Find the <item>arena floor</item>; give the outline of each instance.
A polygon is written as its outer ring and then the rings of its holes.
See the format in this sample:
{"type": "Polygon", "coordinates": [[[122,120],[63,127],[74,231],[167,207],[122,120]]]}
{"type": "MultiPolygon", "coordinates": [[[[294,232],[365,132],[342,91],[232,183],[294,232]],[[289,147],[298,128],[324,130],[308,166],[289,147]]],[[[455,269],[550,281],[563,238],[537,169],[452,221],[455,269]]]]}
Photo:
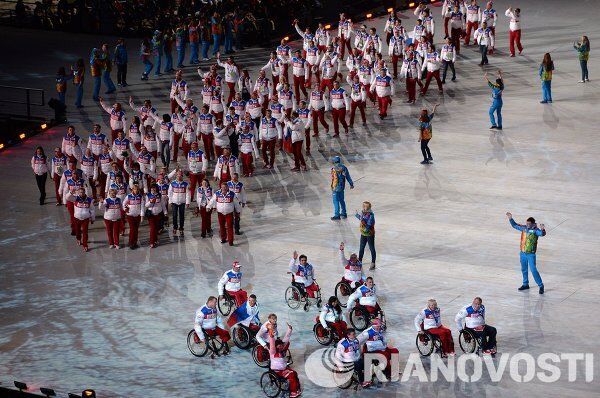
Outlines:
{"type": "MultiPolygon", "coordinates": [[[[236,258],[243,264],[245,288],[258,296],[263,319],[272,311],[295,327],[291,349],[306,397],[378,396],[468,397],[473,396],[590,397],[600,393],[599,381],[586,382],[580,362],[575,383],[567,381],[565,361],[559,365],[564,375],[556,382],[516,382],[507,374],[497,383],[485,376],[479,382],[420,382],[415,378],[356,393],[320,387],[307,379],[304,362],[319,347],[311,331],[316,312],[290,311],[282,297],[290,281],[286,269],[293,250],[307,254],[327,298],[342,274],[337,255],[339,241],[347,242],[348,253],[358,249],[358,222],[353,218],[333,223],[327,159],[340,153],[356,182],[356,189],[346,193],[349,210],[358,209],[364,199],[372,202],[377,221],[378,268],[373,274],[388,321],[388,338],[401,352],[401,370],[409,354],[415,352],[413,318],[431,296],[441,305],[443,321],[458,339],[453,315],[477,295],[483,297],[490,324],[498,328],[499,353],[593,353],[596,377],[600,353],[595,339],[600,323],[594,306],[600,299],[600,244],[599,169],[600,147],[597,141],[600,59],[592,44],[589,84],[579,84],[579,64],[571,43],[585,33],[593,44],[599,36],[599,9],[594,1],[569,2],[532,0],[511,4],[522,7],[524,55],[508,58],[507,1],[494,2],[499,13],[497,52],[484,70],[494,73],[500,67],[505,73],[504,132],[490,133],[487,114],[490,98],[475,46],[465,48],[457,63],[458,82],[446,84],[443,98],[433,86],[425,98],[412,107],[404,103],[404,89],[398,89],[389,118],[382,123],[370,107],[368,125],[339,140],[321,136],[306,173],[290,174],[288,161],[278,157],[278,169],[245,180],[250,202],[242,217],[243,235],[232,248],[199,236],[199,219],[188,212],[185,238],[163,235],[158,249],[149,250],[147,226],[141,226],[141,250],[108,250],[102,222],[93,224],[89,254],[83,253],[69,234],[66,209],[53,206],[54,194],[48,182],[49,204],[40,207],[29,161],[35,146],[42,144],[48,153],[59,143],[65,128],[56,128],[0,154],[1,200],[4,215],[0,220],[0,380],[4,385],[18,379],[35,386],[50,386],[59,391],[78,391],[91,386],[102,396],[189,397],[260,396],[259,371],[248,353],[233,348],[231,356],[214,360],[192,357],[186,346],[186,335],[193,325],[194,311],[216,292],[217,280],[236,258]],[[547,294],[516,292],[521,280],[518,258],[519,234],[509,226],[504,213],[511,210],[518,222],[532,215],[547,226],[549,233],[539,241],[538,262],[547,294]],[[415,122],[420,109],[441,102],[434,124],[434,137],[430,144],[435,164],[422,166],[415,122]],[[537,69],[544,53],[550,51],[556,64],[552,105],[540,105],[541,90],[537,69]]],[[[0,54],[13,54],[0,65],[0,84],[43,87],[52,92],[55,69],[89,53],[89,49],[102,40],[96,37],[1,28],[0,54]]],[[[139,82],[138,43],[130,41],[130,87],[117,93],[116,100],[151,98],[161,112],[167,110],[169,77],[139,82]]],[[[107,130],[107,116],[90,100],[91,87],[86,90],[82,112],[70,109],[69,118],[84,138],[93,123],[101,120],[107,130]]],[[[266,51],[252,48],[237,55],[241,62],[254,68],[264,63],[266,51]]],[[[201,82],[192,67],[184,70],[195,98],[201,82]]],[[[442,27],[439,8],[434,8],[439,42],[442,27]]],[[[403,24],[412,30],[415,18],[411,15],[403,24]]],[[[68,105],[74,102],[74,91],[69,86],[68,105]]],[[[381,31],[384,21],[378,19],[375,24],[381,31]]]]}

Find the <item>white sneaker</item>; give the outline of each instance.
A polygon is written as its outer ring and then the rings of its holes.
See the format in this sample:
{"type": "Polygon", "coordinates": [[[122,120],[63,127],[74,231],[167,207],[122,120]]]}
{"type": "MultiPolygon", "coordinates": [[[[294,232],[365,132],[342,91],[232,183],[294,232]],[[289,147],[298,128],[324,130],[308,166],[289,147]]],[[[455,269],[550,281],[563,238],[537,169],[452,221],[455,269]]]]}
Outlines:
{"type": "Polygon", "coordinates": [[[120,246],[119,245],[115,245],[115,249],[118,249],[116,250],[120,249],[120,246]]]}
{"type": "Polygon", "coordinates": [[[577,83],[586,83],[584,82],[586,81],[582,80],[577,83]]]}
{"type": "Polygon", "coordinates": [[[114,245],[112,245],[108,246],[112,249],[114,248],[114,245]]]}

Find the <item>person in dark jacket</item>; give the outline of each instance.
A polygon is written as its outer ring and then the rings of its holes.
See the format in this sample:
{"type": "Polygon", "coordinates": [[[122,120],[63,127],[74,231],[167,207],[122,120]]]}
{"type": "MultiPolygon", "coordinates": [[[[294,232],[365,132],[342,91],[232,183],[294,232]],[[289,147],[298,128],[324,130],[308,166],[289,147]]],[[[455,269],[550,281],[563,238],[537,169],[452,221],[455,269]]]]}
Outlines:
{"type": "Polygon", "coordinates": [[[128,56],[124,38],[120,38],[117,42],[114,52],[114,62],[117,67],[117,80],[118,86],[123,87],[127,87],[127,80],[126,82],[127,72],[128,56]]]}

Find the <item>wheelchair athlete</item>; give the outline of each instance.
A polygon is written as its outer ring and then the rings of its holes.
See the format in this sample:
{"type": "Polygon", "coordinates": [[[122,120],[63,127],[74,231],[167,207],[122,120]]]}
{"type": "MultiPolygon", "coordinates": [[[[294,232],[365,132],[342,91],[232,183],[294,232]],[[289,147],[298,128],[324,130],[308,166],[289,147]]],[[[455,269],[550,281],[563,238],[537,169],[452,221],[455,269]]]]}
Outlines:
{"type": "Polygon", "coordinates": [[[371,314],[375,316],[381,312],[381,308],[377,302],[377,298],[375,285],[372,277],[367,277],[366,282],[355,290],[350,296],[348,300],[348,313],[351,313],[357,302],[359,307],[363,307],[371,314]]]}
{"type": "Polygon", "coordinates": [[[218,291],[219,297],[223,296],[225,291],[233,298],[237,307],[241,306],[247,299],[247,292],[241,289],[241,280],[242,276],[240,263],[237,261],[233,261],[232,269],[224,273],[218,283],[218,291]]]}
{"type": "Polygon", "coordinates": [[[276,334],[272,327],[269,330],[269,345],[270,369],[280,377],[287,379],[289,386],[289,398],[301,397],[302,392],[297,372],[289,367],[287,363],[286,353],[289,348],[292,331],[292,327],[288,324],[287,332],[282,340],[275,338],[276,334]]]}
{"type": "Polygon", "coordinates": [[[259,361],[265,361],[268,354],[269,343],[268,343],[271,332],[277,340],[279,336],[277,326],[277,315],[273,313],[268,315],[268,319],[260,328],[255,337],[257,342],[262,348],[259,347],[258,356],[259,361]]]}
{"type": "Polygon", "coordinates": [[[367,387],[372,383],[369,381],[364,381],[364,359],[361,352],[361,347],[363,342],[358,339],[354,328],[347,329],[346,337],[339,341],[337,345],[334,358],[336,364],[339,369],[344,369],[348,364],[353,363],[354,369],[358,376],[359,382],[363,387],[367,387]]]}
{"type": "Polygon", "coordinates": [[[255,294],[251,294],[246,302],[239,306],[232,314],[228,320],[227,323],[230,329],[234,327],[236,324],[240,324],[248,328],[252,333],[256,334],[260,329],[261,325],[259,315],[259,308],[255,294]]]}
{"type": "Polygon", "coordinates": [[[347,323],[341,306],[336,296],[331,296],[328,301],[328,302],[322,309],[318,318],[318,322],[326,329],[329,329],[335,332],[338,337],[337,340],[341,340],[346,336],[347,328],[347,323]]]}
{"type": "Polygon", "coordinates": [[[195,316],[194,329],[199,339],[204,343],[206,335],[211,337],[218,336],[225,345],[225,355],[229,353],[229,347],[227,343],[230,339],[229,332],[224,328],[221,317],[220,317],[216,308],[217,302],[217,298],[211,295],[204,306],[197,310],[195,316]]]}
{"type": "Polygon", "coordinates": [[[298,288],[303,296],[308,295],[309,298],[315,298],[315,294],[319,289],[319,287],[315,280],[314,267],[307,262],[307,255],[302,255],[298,256],[298,254],[295,250],[293,253],[293,257],[290,261],[289,268],[294,276],[294,282],[291,283],[298,288]]]}
{"type": "Polygon", "coordinates": [[[473,333],[477,338],[481,338],[481,349],[483,353],[491,355],[496,353],[496,339],[497,329],[485,323],[485,308],[480,297],[475,297],[471,305],[468,305],[462,308],[456,315],[455,320],[459,330],[463,330],[463,327],[473,333]]]}
{"type": "Polygon", "coordinates": [[[346,282],[350,286],[353,291],[359,286],[365,282],[366,277],[363,271],[362,262],[358,260],[356,253],[352,253],[349,259],[346,258],[344,252],[345,246],[344,242],[341,242],[339,247],[340,253],[340,258],[341,264],[344,268],[344,273],[342,281],[346,282]]]}
{"type": "Polygon", "coordinates": [[[429,299],[426,308],[420,311],[416,316],[414,320],[414,324],[416,329],[419,334],[428,333],[435,335],[440,339],[442,346],[442,357],[455,354],[454,347],[454,342],[452,337],[451,330],[443,326],[441,320],[440,310],[437,305],[437,301],[434,299],[429,299]]]}
{"type": "Polygon", "coordinates": [[[392,354],[398,354],[399,352],[397,348],[392,347],[388,347],[385,336],[385,331],[380,319],[377,318],[372,320],[371,327],[363,331],[358,337],[359,341],[365,341],[366,351],[368,353],[378,353],[384,355],[387,360],[387,364],[384,373],[386,377],[391,378],[391,362],[392,354]]]}

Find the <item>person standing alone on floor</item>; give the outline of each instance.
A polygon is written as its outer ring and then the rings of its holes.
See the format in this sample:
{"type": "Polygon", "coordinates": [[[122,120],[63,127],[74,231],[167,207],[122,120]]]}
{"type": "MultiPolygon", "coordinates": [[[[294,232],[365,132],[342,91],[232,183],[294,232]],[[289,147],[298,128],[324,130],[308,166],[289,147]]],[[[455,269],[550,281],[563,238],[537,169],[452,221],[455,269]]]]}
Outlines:
{"type": "Polygon", "coordinates": [[[375,234],[375,219],[373,211],[371,209],[371,203],[367,201],[363,202],[363,203],[361,212],[356,211],[355,217],[360,221],[360,231],[361,235],[360,237],[359,260],[361,263],[363,258],[365,247],[368,243],[371,254],[371,260],[370,270],[374,270],[376,266],[375,234]]]}
{"type": "Polygon", "coordinates": [[[333,166],[331,169],[331,182],[332,196],[334,208],[334,215],[330,220],[340,220],[340,218],[347,218],[346,205],[344,195],[346,180],[350,186],[350,190],[354,188],[354,185],[347,168],[342,162],[340,156],[335,156],[332,160],[333,166]]]}
{"type": "Polygon", "coordinates": [[[424,159],[420,164],[430,164],[433,160],[428,144],[432,137],[432,125],[431,121],[439,104],[435,104],[433,108],[430,114],[429,114],[427,109],[423,109],[419,118],[419,141],[421,144],[421,149],[424,159]]]}
{"type": "Polygon", "coordinates": [[[544,294],[544,285],[541,277],[536,267],[536,254],[538,238],[542,236],[546,236],[546,232],[544,224],[540,224],[538,229],[535,219],[531,217],[528,218],[525,225],[517,224],[514,220],[511,213],[507,212],[506,214],[512,227],[521,232],[520,249],[520,257],[521,269],[523,277],[523,281],[522,286],[517,289],[521,291],[529,289],[529,283],[528,274],[530,270],[539,288],[539,294],[544,294]]]}
{"type": "Polygon", "coordinates": [[[574,47],[578,52],[578,56],[580,63],[582,75],[581,81],[579,83],[589,82],[589,78],[587,65],[589,57],[590,48],[590,44],[589,40],[587,36],[583,36],[579,42],[574,43],[574,47]]]}
{"type": "Polygon", "coordinates": [[[502,116],[501,112],[503,104],[502,95],[504,88],[503,78],[502,75],[502,71],[498,69],[498,78],[492,83],[488,78],[487,71],[484,76],[489,86],[492,90],[492,104],[489,110],[489,114],[491,125],[490,130],[502,130],[502,116]],[[497,124],[495,117],[494,112],[497,116],[497,124]]]}
{"type": "Polygon", "coordinates": [[[539,74],[542,84],[542,101],[539,102],[543,104],[552,103],[551,85],[554,68],[553,62],[549,53],[545,53],[544,57],[539,69],[539,74]]]}

